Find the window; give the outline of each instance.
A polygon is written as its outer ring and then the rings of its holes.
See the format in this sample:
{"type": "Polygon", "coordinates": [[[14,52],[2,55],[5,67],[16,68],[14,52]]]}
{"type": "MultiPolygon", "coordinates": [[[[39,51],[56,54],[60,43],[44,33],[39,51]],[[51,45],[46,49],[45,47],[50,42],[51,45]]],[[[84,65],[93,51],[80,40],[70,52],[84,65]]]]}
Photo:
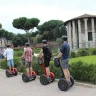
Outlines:
{"type": "Polygon", "coordinates": [[[93,40],[92,37],[92,32],[88,32],[88,41],[92,41],[93,40]]]}

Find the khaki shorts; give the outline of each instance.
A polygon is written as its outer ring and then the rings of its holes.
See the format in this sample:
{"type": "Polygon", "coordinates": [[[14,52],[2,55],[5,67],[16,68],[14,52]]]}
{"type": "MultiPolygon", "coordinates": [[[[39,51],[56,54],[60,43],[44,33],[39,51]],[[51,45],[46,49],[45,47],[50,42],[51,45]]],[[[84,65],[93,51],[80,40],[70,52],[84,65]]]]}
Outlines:
{"type": "Polygon", "coordinates": [[[27,68],[32,67],[32,62],[29,62],[25,61],[25,67],[27,68]]]}

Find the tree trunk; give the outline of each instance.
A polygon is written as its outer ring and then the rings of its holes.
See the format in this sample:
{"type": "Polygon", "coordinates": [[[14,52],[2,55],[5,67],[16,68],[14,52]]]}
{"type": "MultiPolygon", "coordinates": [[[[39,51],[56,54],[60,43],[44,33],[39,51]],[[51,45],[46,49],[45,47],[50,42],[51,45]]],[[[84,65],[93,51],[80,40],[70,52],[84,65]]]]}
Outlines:
{"type": "Polygon", "coordinates": [[[29,31],[26,31],[28,42],[30,45],[30,40],[29,31]]]}

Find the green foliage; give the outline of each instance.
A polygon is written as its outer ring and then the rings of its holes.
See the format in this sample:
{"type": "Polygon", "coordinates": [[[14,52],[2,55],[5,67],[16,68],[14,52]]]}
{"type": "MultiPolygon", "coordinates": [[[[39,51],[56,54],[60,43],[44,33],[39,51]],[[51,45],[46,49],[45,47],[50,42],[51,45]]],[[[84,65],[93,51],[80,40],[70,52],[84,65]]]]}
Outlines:
{"type": "Polygon", "coordinates": [[[44,37],[44,38],[50,41],[55,39],[55,41],[57,37],[58,39],[58,36],[56,36],[57,32],[56,28],[59,28],[59,24],[60,25],[63,24],[63,26],[62,28],[61,27],[60,26],[61,30],[60,30],[59,34],[60,33],[59,37],[60,37],[62,33],[64,33],[64,32],[65,28],[63,23],[63,21],[57,20],[50,20],[46,22],[45,22],[41,25],[40,25],[37,27],[41,35],[46,35],[42,37],[44,37]],[[62,32],[62,29],[63,28],[64,28],[64,30],[62,32]]]}
{"type": "Polygon", "coordinates": [[[27,41],[27,39],[26,34],[18,34],[13,38],[12,43],[13,43],[15,47],[20,46],[24,46],[27,41]]]}
{"type": "Polygon", "coordinates": [[[95,47],[92,51],[92,54],[95,55],[96,55],[96,49],[95,47]]]}
{"type": "Polygon", "coordinates": [[[2,28],[2,24],[0,22],[0,30],[2,28]]]}
{"type": "Polygon", "coordinates": [[[63,43],[62,42],[61,38],[57,38],[56,41],[56,42],[59,46],[63,43]]]}
{"type": "Polygon", "coordinates": [[[76,53],[72,51],[70,54],[71,56],[71,58],[75,58],[76,57],[76,53]]]}
{"type": "MultiPolygon", "coordinates": [[[[37,27],[40,21],[38,18],[29,18],[31,19],[24,17],[19,17],[21,18],[14,19],[12,23],[14,25],[12,26],[18,29],[21,29],[25,31],[27,35],[28,41],[30,43],[31,43],[30,40],[31,39],[30,36],[29,32],[30,34],[29,30],[32,29],[34,29],[34,27],[37,27]]],[[[21,38],[21,40],[22,40],[22,39],[21,38]]]]}
{"type": "Polygon", "coordinates": [[[23,55],[23,51],[15,51],[15,56],[17,57],[21,57],[23,55]]]}
{"type": "Polygon", "coordinates": [[[89,55],[88,51],[85,49],[81,49],[77,51],[77,56],[85,56],[89,55]]]}
{"type": "Polygon", "coordinates": [[[39,53],[41,49],[42,48],[34,48],[33,51],[35,53],[39,53]]]}
{"type": "Polygon", "coordinates": [[[12,23],[14,25],[12,26],[18,29],[21,29],[26,31],[27,30],[34,29],[32,28],[37,27],[40,21],[38,18],[29,18],[31,19],[24,17],[19,17],[21,18],[14,19],[12,23]]]}
{"type": "Polygon", "coordinates": [[[96,79],[96,73],[95,75],[96,71],[96,64],[91,64],[93,63],[89,64],[85,63],[80,61],[76,62],[73,62],[71,63],[69,69],[70,67],[70,72],[72,76],[73,76],[75,80],[77,80],[81,81],[94,83],[95,77],[96,79]]]}
{"type": "MultiPolygon", "coordinates": [[[[15,67],[17,68],[19,72],[24,72],[25,70],[24,66],[23,65],[20,57],[15,57],[14,60],[15,67]]],[[[4,60],[1,60],[1,67],[2,69],[6,69],[7,67],[7,63],[6,59],[2,59],[4,60]]]]}
{"type": "Polygon", "coordinates": [[[95,64],[96,64],[96,56],[94,55],[90,55],[92,56],[84,56],[75,58],[71,58],[70,61],[70,63],[75,62],[81,61],[87,63],[88,64],[92,64],[90,63],[95,64]]]}

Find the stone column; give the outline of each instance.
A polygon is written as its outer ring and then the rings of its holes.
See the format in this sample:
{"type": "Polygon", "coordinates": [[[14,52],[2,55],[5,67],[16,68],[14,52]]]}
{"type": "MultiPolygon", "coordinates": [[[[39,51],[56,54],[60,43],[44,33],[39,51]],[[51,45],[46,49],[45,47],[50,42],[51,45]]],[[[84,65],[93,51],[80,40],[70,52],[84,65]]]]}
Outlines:
{"type": "Polygon", "coordinates": [[[76,36],[75,25],[75,21],[72,21],[72,25],[73,31],[72,29],[73,41],[73,49],[76,49],[77,47],[77,43],[76,36]]]}
{"type": "Polygon", "coordinates": [[[87,49],[88,47],[88,34],[87,21],[89,19],[85,18],[84,20],[85,26],[85,43],[86,41],[85,45],[87,49]]]}
{"type": "Polygon", "coordinates": [[[92,35],[93,43],[93,47],[95,47],[95,31],[94,22],[94,18],[91,19],[92,29],[92,35]]]}
{"type": "Polygon", "coordinates": [[[78,28],[79,40],[79,48],[82,48],[82,38],[81,35],[82,37],[81,28],[81,22],[82,21],[78,20],[78,28]]]}
{"type": "Polygon", "coordinates": [[[67,33],[68,41],[67,39],[68,43],[70,42],[69,37],[69,24],[67,24],[67,33]]]}
{"type": "Polygon", "coordinates": [[[71,29],[71,22],[69,22],[68,26],[69,24],[68,29],[68,35],[69,41],[70,49],[72,49],[72,42],[71,29]]]}

